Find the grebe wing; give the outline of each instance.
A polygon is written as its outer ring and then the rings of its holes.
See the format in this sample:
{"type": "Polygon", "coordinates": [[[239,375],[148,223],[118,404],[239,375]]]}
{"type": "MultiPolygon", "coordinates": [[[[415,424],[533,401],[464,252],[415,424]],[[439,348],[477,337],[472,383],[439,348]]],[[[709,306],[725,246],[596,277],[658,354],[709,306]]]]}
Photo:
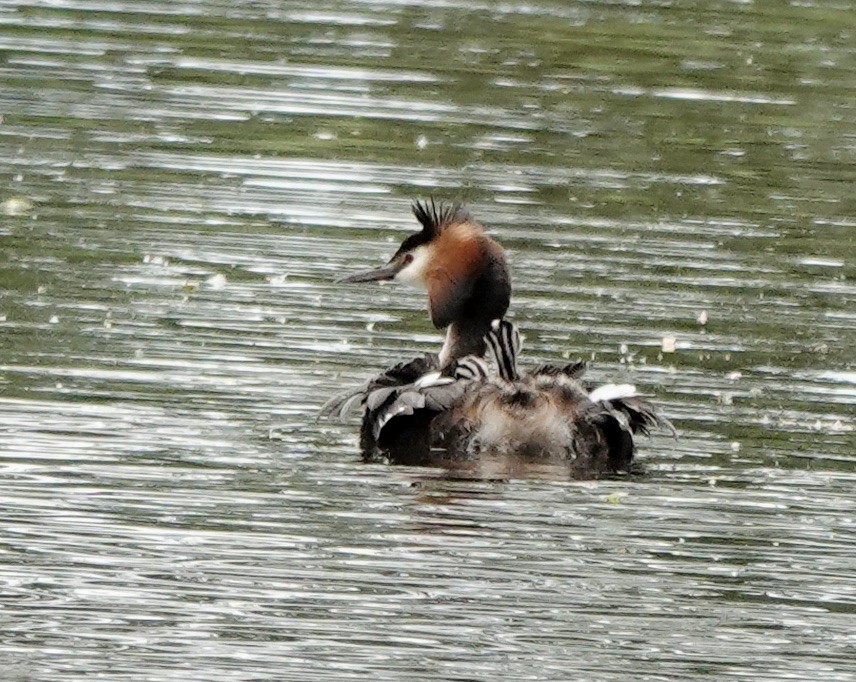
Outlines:
{"type": "Polygon", "coordinates": [[[622,417],[621,421],[626,423],[627,427],[633,434],[640,433],[648,436],[653,429],[660,429],[670,431],[672,436],[677,437],[677,431],[670,421],[659,415],[650,404],[637,395],[608,400],[604,403],[614,417],[622,417]]]}
{"type": "Polygon", "coordinates": [[[341,421],[345,420],[350,412],[358,405],[364,404],[369,396],[377,390],[401,387],[412,383],[438,366],[439,360],[436,354],[430,353],[408,361],[402,362],[374,377],[355,389],[350,389],[336,395],[323,404],[318,413],[317,418],[330,418],[334,417],[341,421]]]}
{"type": "Polygon", "coordinates": [[[411,386],[394,389],[382,389],[371,394],[366,402],[371,416],[372,433],[375,440],[379,440],[384,427],[394,418],[413,415],[416,410],[425,410],[430,413],[439,414],[450,409],[459,402],[467,389],[468,381],[456,381],[449,383],[417,388],[411,386]]]}
{"type": "Polygon", "coordinates": [[[586,362],[582,360],[576,360],[567,364],[558,366],[546,364],[536,367],[533,371],[529,372],[529,376],[534,376],[545,375],[553,377],[563,375],[571,379],[578,380],[583,376],[587,368],[586,362]]]}
{"type": "Polygon", "coordinates": [[[636,391],[636,387],[631,384],[617,384],[611,383],[589,389],[587,397],[591,403],[587,412],[597,420],[599,415],[601,421],[615,420],[621,429],[628,431],[632,434],[641,433],[648,436],[650,431],[657,428],[671,431],[672,435],[677,435],[674,426],[666,419],[660,416],[650,404],[636,391]]]}
{"type": "Polygon", "coordinates": [[[488,368],[483,360],[474,356],[469,356],[457,361],[452,377],[443,372],[429,372],[407,386],[377,388],[366,397],[367,416],[371,423],[373,437],[378,440],[383,429],[389,421],[397,417],[412,415],[416,410],[425,410],[430,413],[439,414],[449,410],[459,403],[465,393],[474,382],[482,382],[488,377],[488,368]]]}

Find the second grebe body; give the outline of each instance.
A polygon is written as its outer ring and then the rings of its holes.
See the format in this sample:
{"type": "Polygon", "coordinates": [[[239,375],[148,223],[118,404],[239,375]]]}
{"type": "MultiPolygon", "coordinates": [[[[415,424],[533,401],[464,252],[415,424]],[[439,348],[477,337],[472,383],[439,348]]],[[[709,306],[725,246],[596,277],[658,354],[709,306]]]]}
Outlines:
{"type": "Polygon", "coordinates": [[[482,358],[468,355],[441,371],[438,356],[429,354],[392,368],[356,390],[333,399],[325,407],[325,413],[344,419],[357,404],[364,408],[360,442],[365,460],[411,465],[442,466],[456,470],[485,472],[485,462],[493,466],[491,472],[532,472],[532,467],[547,466],[578,478],[629,470],[635,451],[634,434],[647,432],[656,427],[672,428],[629,384],[594,386],[583,381],[585,364],[579,361],[560,366],[543,365],[523,374],[517,372],[518,334],[509,321],[497,320],[485,338],[498,371],[492,373],[482,358]]]}

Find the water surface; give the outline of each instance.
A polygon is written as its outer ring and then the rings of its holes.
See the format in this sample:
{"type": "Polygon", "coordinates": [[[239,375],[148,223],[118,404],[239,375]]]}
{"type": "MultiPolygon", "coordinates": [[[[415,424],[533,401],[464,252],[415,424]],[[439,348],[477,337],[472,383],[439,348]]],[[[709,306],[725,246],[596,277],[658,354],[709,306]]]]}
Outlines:
{"type": "Polygon", "coordinates": [[[0,524],[0,661],[11,680],[674,679],[852,680],[856,675],[856,501],[854,488],[856,149],[853,8],[850,3],[390,2],[110,2],[21,0],[0,5],[0,464],[4,509],[0,524]],[[435,470],[361,465],[355,426],[313,421],[326,397],[407,356],[438,347],[418,291],[333,284],[336,275],[377,265],[416,227],[408,201],[428,196],[463,199],[509,251],[516,285],[511,317],[525,331],[527,363],[585,357],[593,379],[634,382],[675,422],[681,436],[642,442],[643,475],[580,483],[557,480],[456,481],[435,470]]]}

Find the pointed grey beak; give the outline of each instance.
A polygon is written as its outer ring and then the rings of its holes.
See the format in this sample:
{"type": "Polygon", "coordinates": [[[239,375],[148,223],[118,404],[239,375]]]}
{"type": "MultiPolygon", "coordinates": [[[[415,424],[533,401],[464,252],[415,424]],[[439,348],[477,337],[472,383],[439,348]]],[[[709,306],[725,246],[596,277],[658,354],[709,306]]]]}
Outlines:
{"type": "Polygon", "coordinates": [[[336,279],[335,283],[355,283],[391,280],[401,270],[403,266],[397,263],[393,263],[374,270],[365,271],[342,277],[336,279]]]}

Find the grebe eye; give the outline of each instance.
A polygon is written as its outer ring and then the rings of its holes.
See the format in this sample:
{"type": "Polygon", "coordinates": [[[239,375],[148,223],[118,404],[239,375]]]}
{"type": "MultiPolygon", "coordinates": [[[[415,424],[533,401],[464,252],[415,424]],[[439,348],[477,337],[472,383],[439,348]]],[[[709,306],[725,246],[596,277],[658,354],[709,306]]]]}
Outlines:
{"type": "Polygon", "coordinates": [[[408,265],[412,262],[414,258],[412,254],[410,253],[406,253],[403,259],[403,264],[404,266],[408,265]]]}

